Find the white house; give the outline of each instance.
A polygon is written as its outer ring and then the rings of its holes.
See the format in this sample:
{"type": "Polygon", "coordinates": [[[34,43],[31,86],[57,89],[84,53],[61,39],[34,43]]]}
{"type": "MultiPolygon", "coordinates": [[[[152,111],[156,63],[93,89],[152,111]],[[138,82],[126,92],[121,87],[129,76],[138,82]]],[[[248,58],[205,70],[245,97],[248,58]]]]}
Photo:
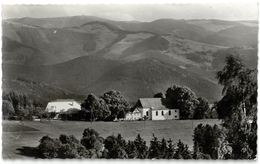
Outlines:
{"type": "Polygon", "coordinates": [[[132,112],[130,112],[126,114],[125,119],[126,120],[137,120],[142,119],[142,114],[140,110],[138,109],[136,109],[132,112]]]}
{"type": "Polygon", "coordinates": [[[165,107],[162,103],[162,102],[161,98],[140,98],[137,103],[135,107],[135,109],[132,113],[128,113],[126,116],[126,119],[130,120],[132,119],[129,118],[136,118],[132,120],[137,120],[145,117],[150,120],[166,120],[179,119],[179,109],[169,109],[165,107]],[[134,111],[136,113],[135,117],[133,115],[134,111]]]}
{"type": "Polygon", "coordinates": [[[58,99],[54,101],[52,101],[47,104],[46,111],[50,112],[54,112],[59,113],[68,111],[70,109],[76,109],[81,110],[81,106],[80,103],[72,99],[58,99]]]}

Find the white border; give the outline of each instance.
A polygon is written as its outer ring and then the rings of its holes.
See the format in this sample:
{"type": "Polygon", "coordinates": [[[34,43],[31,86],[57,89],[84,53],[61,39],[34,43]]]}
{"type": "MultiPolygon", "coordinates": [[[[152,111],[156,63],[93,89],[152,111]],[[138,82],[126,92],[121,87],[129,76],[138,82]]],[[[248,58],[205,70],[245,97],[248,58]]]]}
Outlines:
{"type": "MultiPolygon", "coordinates": [[[[85,0],[1,0],[1,5],[6,4],[6,5],[25,4],[40,4],[44,5],[49,4],[168,4],[173,3],[177,4],[194,3],[241,3],[246,5],[248,3],[259,3],[259,0],[203,0],[140,0],[85,0]]],[[[231,163],[235,162],[242,163],[249,161],[235,161],[231,160],[227,161],[197,161],[191,160],[187,161],[181,160],[169,160],[171,161],[163,160],[157,161],[146,160],[140,161],[142,160],[50,160],[52,161],[46,160],[6,160],[2,161],[2,137],[0,138],[1,143],[0,147],[1,147],[0,153],[1,162],[8,163],[18,163],[22,162],[31,163],[46,163],[44,162],[53,163],[67,163],[86,162],[90,162],[94,164],[100,163],[103,164],[111,163],[116,164],[121,164],[122,162],[131,163],[143,163],[145,164],[158,162],[163,163],[173,162],[180,163],[192,163],[196,162],[203,163],[210,163],[208,162],[220,163],[224,162],[231,163]]],[[[258,141],[258,157],[260,152],[259,138],[258,141]]],[[[2,93],[0,93],[0,106],[2,103],[2,93]]],[[[260,136],[260,127],[258,126],[258,139],[260,136]]],[[[2,38],[0,41],[0,49],[2,46],[2,38]]],[[[2,80],[2,70],[0,73],[0,77],[2,80]]],[[[259,113],[258,111],[258,125],[259,125],[259,113]]],[[[1,35],[2,33],[2,25],[0,28],[1,35]]],[[[2,135],[2,123],[1,128],[0,134],[2,135]]],[[[260,96],[258,96],[258,102],[260,102],[260,96]]],[[[0,62],[2,65],[2,58],[0,58],[0,62]]],[[[260,70],[260,67],[258,63],[258,70],[260,70]]],[[[258,86],[260,86],[260,83],[258,79],[258,86]]],[[[2,81],[0,81],[0,84],[2,88],[2,81]]],[[[260,35],[258,32],[258,39],[260,35]]],[[[260,47],[258,43],[258,50],[260,47]]],[[[2,14],[2,10],[0,9],[0,10],[2,14]]],[[[259,104],[258,107],[259,109],[259,104]]],[[[255,161],[250,161],[253,162],[255,161]]]]}

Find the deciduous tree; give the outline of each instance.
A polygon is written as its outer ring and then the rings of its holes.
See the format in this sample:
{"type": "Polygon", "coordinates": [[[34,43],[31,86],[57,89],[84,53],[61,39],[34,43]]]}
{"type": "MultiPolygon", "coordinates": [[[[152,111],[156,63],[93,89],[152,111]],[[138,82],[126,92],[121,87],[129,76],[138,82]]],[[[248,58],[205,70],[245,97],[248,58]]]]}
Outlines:
{"type": "Polygon", "coordinates": [[[108,105],[109,109],[111,113],[110,118],[112,120],[116,118],[124,118],[126,113],[129,111],[130,107],[129,103],[128,102],[122,94],[118,91],[112,90],[113,91],[106,92],[102,97],[107,105],[108,105]]]}
{"type": "Polygon", "coordinates": [[[175,108],[180,109],[180,115],[181,119],[188,119],[192,118],[194,109],[198,103],[197,97],[193,91],[189,88],[176,85],[174,85],[166,90],[166,106],[171,109],[175,108]]]}

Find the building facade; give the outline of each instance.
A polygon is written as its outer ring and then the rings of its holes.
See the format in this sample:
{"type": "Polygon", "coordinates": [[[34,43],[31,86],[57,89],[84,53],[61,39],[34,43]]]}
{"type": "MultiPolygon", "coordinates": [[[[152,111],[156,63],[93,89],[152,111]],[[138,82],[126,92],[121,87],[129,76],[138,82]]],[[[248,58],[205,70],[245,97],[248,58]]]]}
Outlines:
{"type": "Polygon", "coordinates": [[[81,106],[80,103],[72,99],[58,99],[54,101],[52,101],[47,104],[46,111],[50,112],[54,112],[59,113],[66,112],[71,109],[76,110],[76,109],[81,110],[81,106]]]}
{"type": "Polygon", "coordinates": [[[143,118],[150,120],[167,120],[180,119],[179,114],[179,109],[169,109],[164,106],[162,102],[161,98],[140,98],[136,104],[135,109],[133,112],[126,115],[128,119],[131,118],[136,118],[131,120],[145,119],[143,118]],[[139,114],[133,114],[134,112],[139,114]]]}
{"type": "Polygon", "coordinates": [[[136,109],[132,112],[130,112],[126,114],[125,119],[126,120],[138,120],[142,119],[142,114],[140,110],[138,109],[136,109]]]}

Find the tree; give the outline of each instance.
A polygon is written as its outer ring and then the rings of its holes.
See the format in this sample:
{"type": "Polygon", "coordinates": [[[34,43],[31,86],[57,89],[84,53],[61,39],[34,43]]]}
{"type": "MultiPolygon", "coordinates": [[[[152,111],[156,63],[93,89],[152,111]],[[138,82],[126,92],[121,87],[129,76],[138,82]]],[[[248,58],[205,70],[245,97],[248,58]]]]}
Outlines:
{"type": "Polygon", "coordinates": [[[153,136],[153,137],[151,141],[150,142],[149,153],[148,157],[152,159],[153,158],[159,158],[160,152],[160,142],[157,137],[156,138],[153,133],[153,136]]]}
{"type": "Polygon", "coordinates": [[[239,57],[231,56],[226,57],[226,65],[221,71],[217,72],[217,78],[219,82],[223,87],[222,94],[224,95],[222,99],[218,102],[217,107],[218,114],[221,118],[226,119],[231,118],[231,115],[235,113],[240,113],[242,112],[247,115],[253,113],[256,109],[257,84],[256,83],[256,71],[246,68],[239,57]],[[241,111],[245,109],[247,111],[241,111]]]}
{"type": "Polygon", "coordinates": [[[205,98],[200,97],[196,100],[198,100],[198,104],[196,106],[194,110],[193,118],[196,119],[202,119],[207,117],[207,115],[210,111],[209,103],[208,102],[205,98]]]}
{"type": "Polygon", "coordinates": [[[103,144],[103,138],[99,136],[98,132],[97,132],[93,129],[88,128],[84,130],[82,139],[80,140],[82,141],[80,141],[83,146],[88,150],[92,151],[94,155],[95,153],[97,157],[101,157],[102,153],[101,150],[102,152],[103,144]]]}
{"type": "Polygon", "coordinates": [[[126,146],[126,152],[129,159],[133,159],[137,158],[138,154],[137,153],[137,149],[135,143],[132,141],[128,141],[127,145],[126,146]]]}
{"type": "Polygon", "coordinates": [[[88,120],[104,120],[110,115],[110,111],[104,100],[95,96],[94,94],[89,94],[88,96],[81,105],[83,110],[85,113],[85,119],[88,120]]]}
{"type": "Polygon", "coordinates": [[[111,113],[110,118],[110,120],[114,120],[116,118],[124,118],[126,113],[129,111],[130,107],[129,103],[127,101],[122,94],[118,91],[117,91],[111,90],[113,91],[106,92],[102,97],[108,106],[111,113]]]}
{"type": "Polygon", "coordinates": [[[22,93],[12,91],[8,93],[3,93],[3,100],[9,101],[11,104],[14,110],[14,115],[16,119],[25,120],[23,119],[30,120],[32,119],[32,116],[42,116],[40,115],[44,112],[43,111],[41,107],[41,104],[37,103],[34,103],[37,101],[35,101],[27,95],[22,93]]]}
{"type": "Polygon", "coordinates": [[[146,141],[143,141],[145,140],[141,138],[140,134],[138,134],[134,141],[134,146],[135,144],[137,154],[137,158],[141,159],[145,159],[147,156],[148,151],[148,147],[146,145],[146,141]]]}
{"type": "Polygon", "coordinates": [[[189,150],[187,144],[186,146],[183,142],[182,143],[180,139],[177,144],[177,147],[174,155],[174,159],[192,159],[192,156],[190,151],[189,150]]]}
{"type": "Polygon", "coordinates": [[[45,158],[63,158],[61,159],[70,158],[87,158],[98,157],[92,151],[88,150],[82,145],[80,143],[73,135],[69,136],[65,135],[59,135],[61,136],[57,139],[50,138],[49,136],[45,136],[41,138],[40,143],[38,147],[38,149],[40,157],[45,158]]]}
{"type": "Polygon", "coordinates": [[[175,148],[171,139],[170,139],[167,141],[168,143],[167,153],[165,157],[167,159],[174,159],[174,156],[175,148]]]}
{"type": "Polygon", "coordinates": [[[50,138],[49,136],[44,136],[40,139],[40,143],[38,147],[38,148],[40,155],[44,158],[54,158],[58,157],[58,153],[61,146],[61,142],[59,140],[50,138]]]}
{"type": "Polygon", "coordinates": [[[158,93],[157,93],[152,97],[157,98],[164,98],[164,94],[160,92],[158,93]]]}
{"type": "Polygon", "coordinates": [[[104,141],[105,148],[106,154],[105,152],[104,158],[113,159],[120,158],[118,159],[123,159],[128,158],[126,150],[126,142],[119,134],[116,138],[113,134],[112,136],[108,136],[104,141]]]}
{"type": "Polygon", "coordinates": [[[198,103],[197,97],[196,96],[194,92],[190,89],[189,88],[176,85],[174,85],[166,90],[166,106],[171,109],[175,108],[180,109],[180,118],[183,119],[188,119],[192,118],[193,114],[193,110],[196,106],[198,103]]]}
{"type": "Polygon", "coordinates": [[[159,158],[165,159],[167,156],[167,151],[168,149],[167,142],[163,137],[160,143],[160,154],[159,158]]]}
{"type": "Polygon", "coordinates": [[[12,104],[7,100],[3,100],[2,105],[2,115],[3,119],[10,119],[15,115],[15,111],[12,104]]]}
{"type": "Polygon", "coordinates": [[[58,152],[58,157],[61,158],[80,158],[82,157],[89,158],[91,157],[91,153],[87,151],[73,135],[69,136],[65,135],[60,135],[59,139],[61,143],[61,145],[58,152]]]}
{"type": "Polygon", "coordinates": [[[255,149],[256,143],[256,128],[252,128],[252,124],[247,121],[251,117],[256,118],[257,87],[256,78],[256,71],[246,68],[239,57],[231,56],[226,57],[226,64],[222,70],[217,73],[217,77],[219,81],[219,84],[223,85],[223,97],[217,104],[217,111],[219,116],[224,119],[223,126],[227,129],[226,136],[226,140],[232,148],[232,153],[230,158],[235,159],[251,159],[255,158],[256,153],[255,149]]]}
{"type": "Polygon", "coordinates": [[[213,159],[218,159],[218,154],[219,140],[221,133],[221,131],[216,124],[213,127],[209,125],[208,124],[204,126],[201,124],[200,124],[195,128],[194,133],[193,139],[194,143],[194,154],[199,155],[197,154],[201,153],[205,155],[207,154],[213,159]]]}

